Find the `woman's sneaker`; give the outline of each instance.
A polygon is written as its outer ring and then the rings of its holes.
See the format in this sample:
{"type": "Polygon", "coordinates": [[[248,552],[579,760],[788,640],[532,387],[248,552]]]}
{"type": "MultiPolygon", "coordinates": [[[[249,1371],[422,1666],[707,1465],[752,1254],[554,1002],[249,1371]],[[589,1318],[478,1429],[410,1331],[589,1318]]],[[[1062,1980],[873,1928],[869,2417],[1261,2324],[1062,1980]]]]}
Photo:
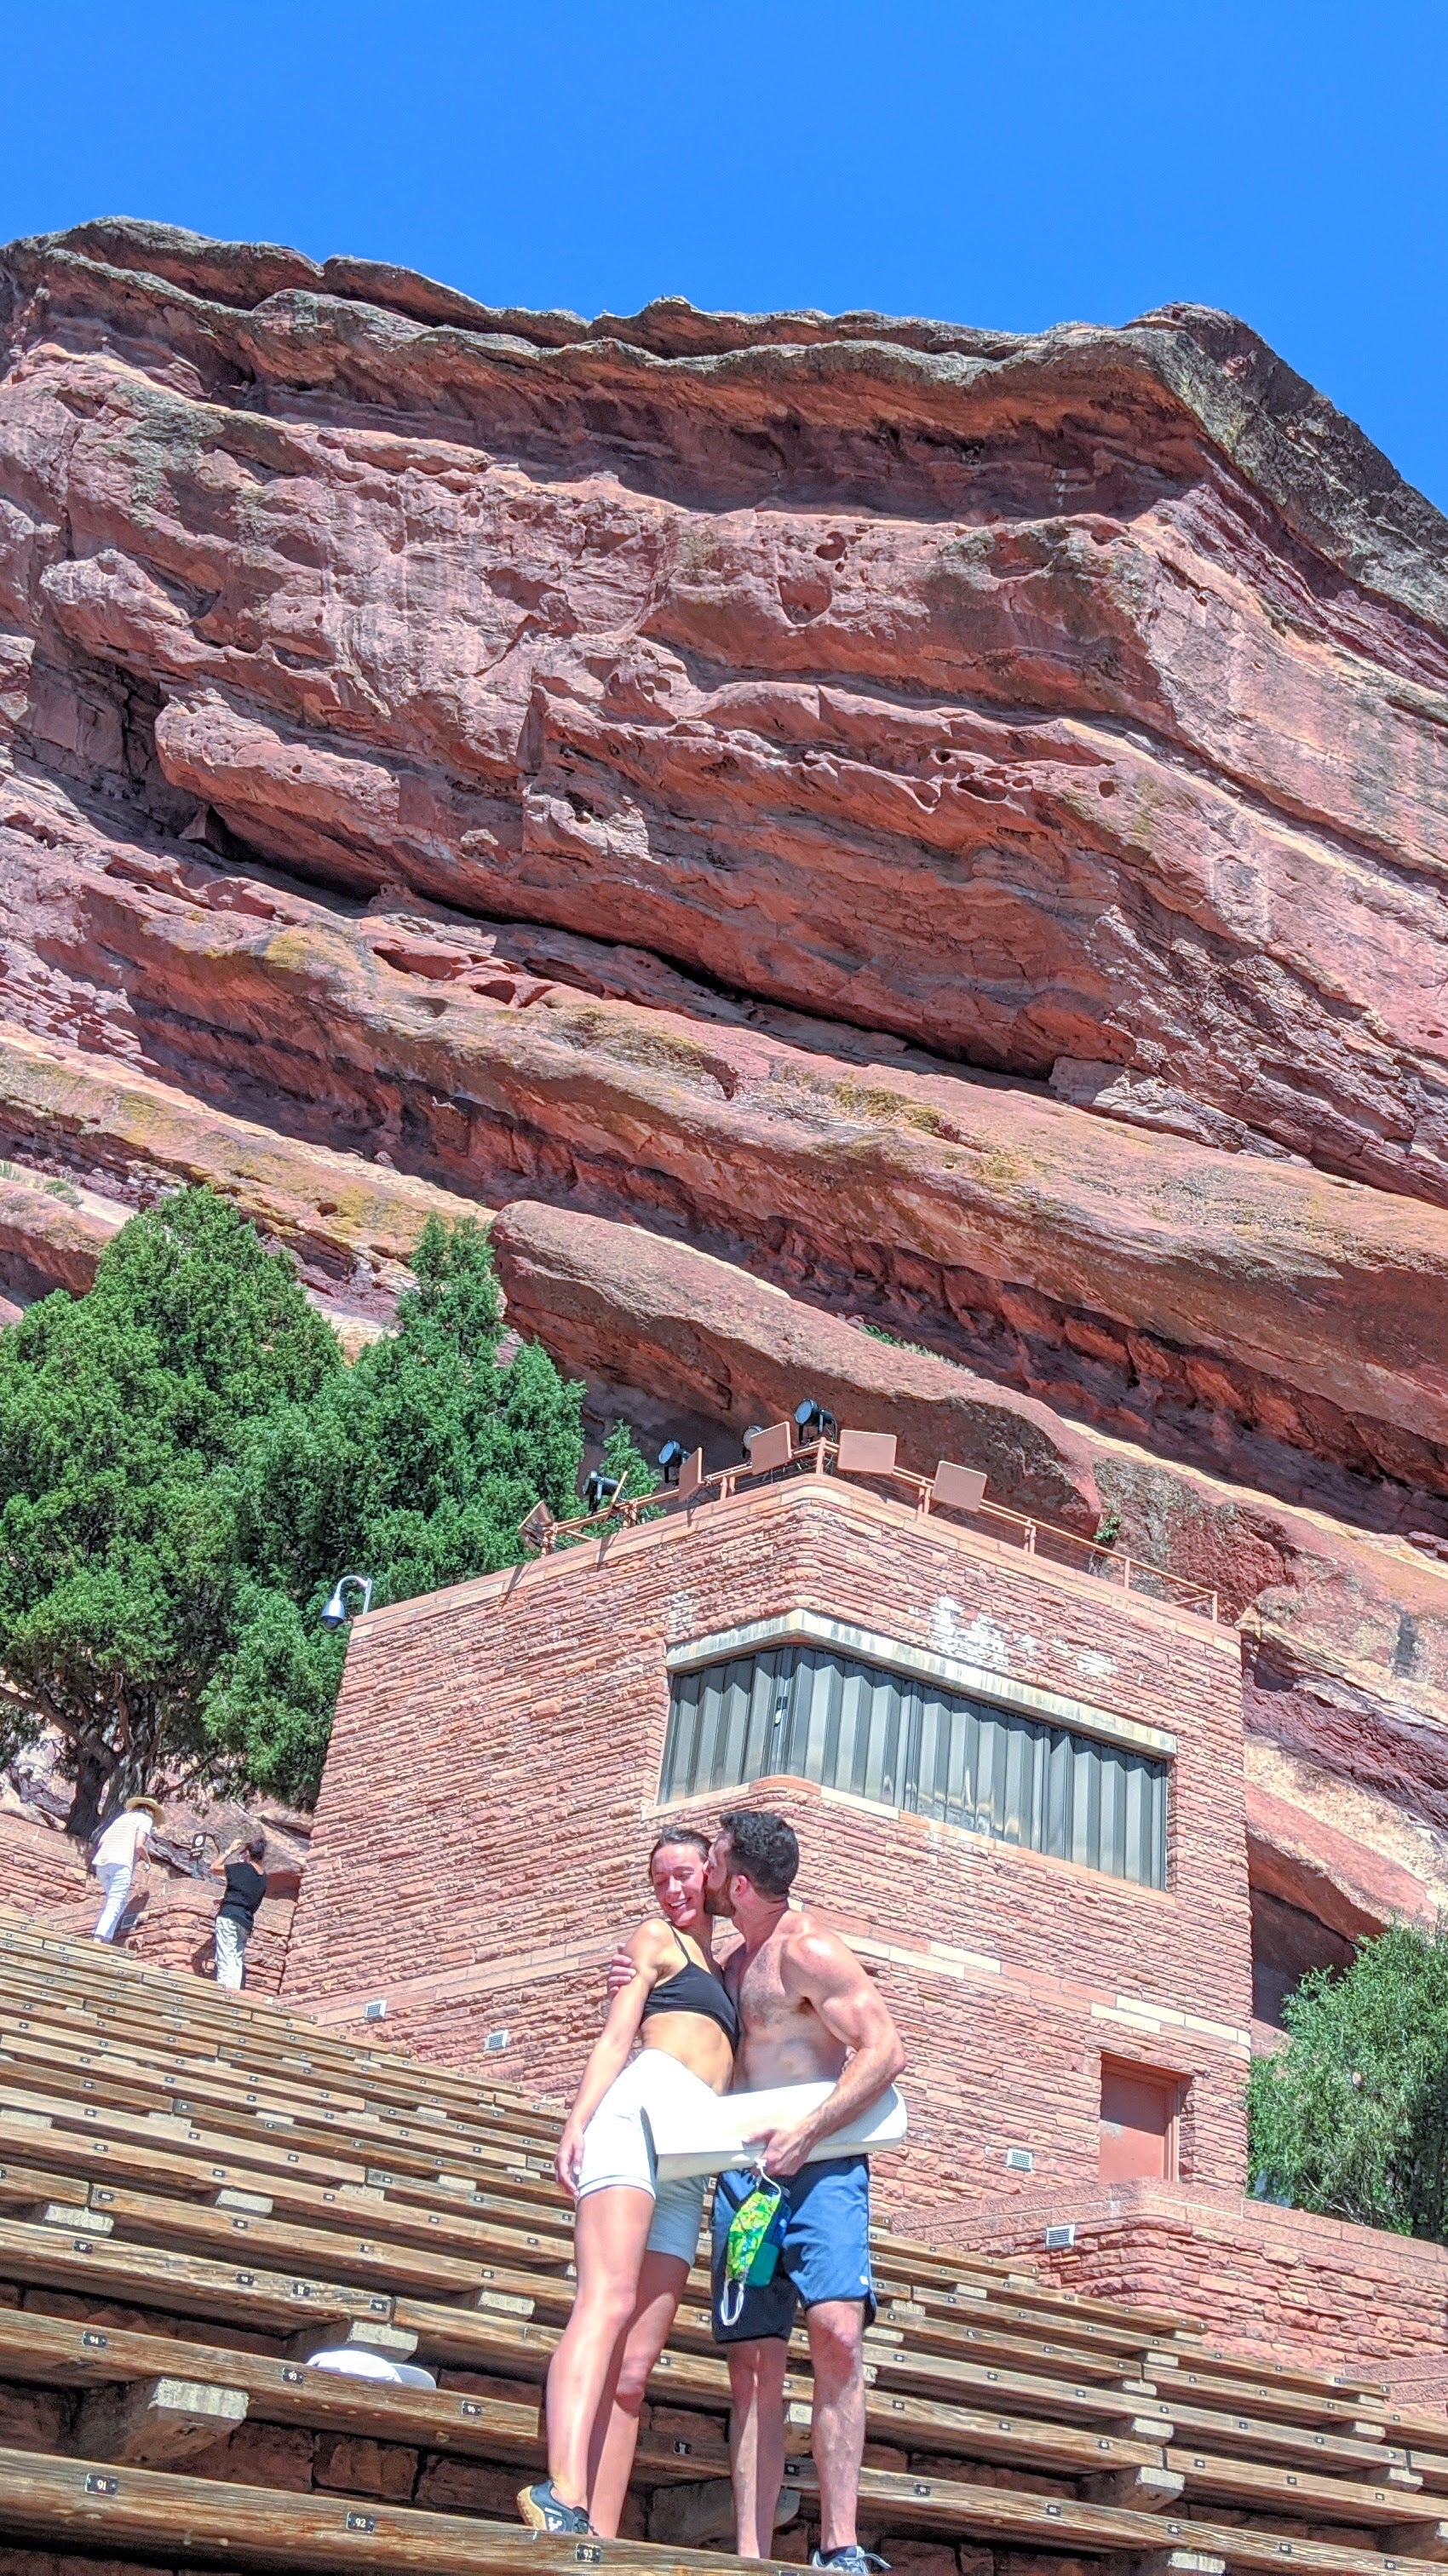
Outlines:
{"type": "Polygon", "coordinates": [[[586,2507],[568,2505],[559,2498],[550,2478],[519,2491],[517,2501],[523,2520],[533,2529],[552,2534],[590,2534],[591,2526],[586,2507]]]}
{"type": "Polygon", "coordinates": [[[848,2544],[827,2552],[816,2549],[811,2560],[812,2568],[835,2571],[835,2576],[889,2576],[889,2562],[855,2544],[848,2544]]]}

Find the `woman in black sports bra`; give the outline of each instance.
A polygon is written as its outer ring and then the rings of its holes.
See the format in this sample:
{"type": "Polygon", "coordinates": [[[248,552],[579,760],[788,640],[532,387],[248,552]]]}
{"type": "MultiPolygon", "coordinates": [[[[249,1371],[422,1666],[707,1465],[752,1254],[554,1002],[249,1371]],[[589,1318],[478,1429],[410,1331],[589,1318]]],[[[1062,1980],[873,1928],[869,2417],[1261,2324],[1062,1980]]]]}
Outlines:
{"type": "Polygon", "coordinates": [[[704,2192],[703,2179],[660,2184],[654,2171],[650,2109],[707,2120],[713,2097],[729,2089],[738,2034],[737,2007],[712,1964],[712,1920],[705,1910],[705,1870],[710,1846],[702,1835],[684,1831],[656,1843],[648,1866],[660,1916],[638,1928],[627,1945],[636,1973],[615,1997],[562,2132],[556,2163],[557,2177],[576,2203],[577,2290],[570,2321],[552,2360],[547,2389],[549,2476],[518,2494],[523,2519],[536,2529],[616,2535],[631,2471],[643,2391],[669,2331],[697,2248],[704,2192]]]}

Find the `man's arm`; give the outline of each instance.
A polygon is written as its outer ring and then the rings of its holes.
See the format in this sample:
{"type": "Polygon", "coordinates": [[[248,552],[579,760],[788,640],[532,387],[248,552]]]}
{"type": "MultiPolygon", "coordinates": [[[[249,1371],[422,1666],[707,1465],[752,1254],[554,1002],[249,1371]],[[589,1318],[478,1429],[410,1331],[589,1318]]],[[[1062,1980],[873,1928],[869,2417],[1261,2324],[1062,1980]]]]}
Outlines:
{"type": "Polygon", "coordinates": [[[759,2158],[766,2172],[780,2178],[799,2171],[811,2147],[843,2128],[882,2094],[904,2067],[904,2050],[886,2004],[854,1953],[834,1933],[811,1931],[792,1941],[784,1968],[785,1991],[812,2005],[833,2036],[842,2041],[851,2052],[830,2096],[804,2120],[770,2134],[759,2158]]]}

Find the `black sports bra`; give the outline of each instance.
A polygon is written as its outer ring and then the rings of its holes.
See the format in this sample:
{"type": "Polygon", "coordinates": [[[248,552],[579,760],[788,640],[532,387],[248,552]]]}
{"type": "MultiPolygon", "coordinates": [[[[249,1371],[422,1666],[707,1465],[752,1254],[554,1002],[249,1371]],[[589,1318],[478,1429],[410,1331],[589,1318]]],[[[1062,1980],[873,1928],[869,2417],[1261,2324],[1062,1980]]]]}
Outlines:
{"type": "Polygon", "coordinates": [[[708,1969],[690,1959],[684,1951],[685,1964],[670,1977],[655,1984],[645,2002],[640,2021],[660,2013],[679,2012],[695,2014],[716,2022],[733,2049],[738,2044],[739,2018],[736,2002],[719,1979],[708,1969]]]}

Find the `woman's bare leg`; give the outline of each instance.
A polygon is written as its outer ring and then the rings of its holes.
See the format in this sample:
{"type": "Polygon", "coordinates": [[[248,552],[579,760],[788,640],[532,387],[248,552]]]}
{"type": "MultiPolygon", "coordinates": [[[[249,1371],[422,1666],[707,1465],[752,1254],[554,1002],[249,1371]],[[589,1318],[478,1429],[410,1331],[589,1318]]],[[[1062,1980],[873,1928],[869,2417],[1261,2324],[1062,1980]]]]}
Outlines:
{"type": "Polygon", "coordinates": [[[586,2503],[591,2430],[619,2347],[634,2311],[644,2248],[655,2209],[649,2191],[617,2185],[590,2194],[578,2204],[575,2233],[578,2286],[568,2326],[554,2354],[547,2381],[547,2415],[550,2477],[561,2502],[580,2506],[586,2503]]]}
{"type": "Polygon", "coordinates": [[[681,2257],[646,2251],[640,2270],[634,2309],[605,2384],[593,2425],[588,2501],[590,2521],[596,2534],[617,2537],[627,2495],[638,2437],[640,2414],[651,2374],[665,2346],[688,2276],[689,2265],[681,2257]]]}

